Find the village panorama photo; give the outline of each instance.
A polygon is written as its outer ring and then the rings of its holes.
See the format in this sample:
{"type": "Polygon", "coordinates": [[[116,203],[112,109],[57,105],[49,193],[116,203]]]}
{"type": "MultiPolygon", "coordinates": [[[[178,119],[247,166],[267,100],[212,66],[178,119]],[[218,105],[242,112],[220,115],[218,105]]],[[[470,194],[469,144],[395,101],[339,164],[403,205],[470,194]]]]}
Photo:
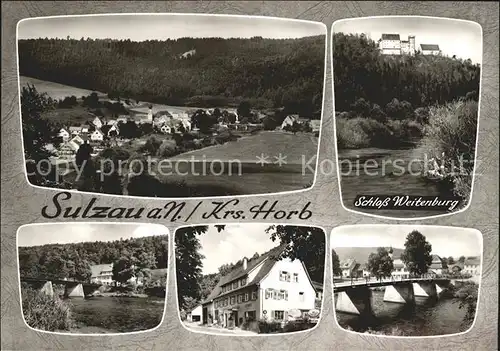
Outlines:
{"type": "Polygon", "coordinates": [[[163,318],[166,295],[168,256],[168,230],[164,226],[155,224],[78,223],[62,223],[49,224],[31,224],[20,227],[17,234],[21,304],[24,321],[30,327],[38,331],[74,334],[112,334],[136,332],[150,330],[159,326],[163,318]]]}
{"type": "Polygon", "coordinates": [[[461,211],[468,206],[472,191],[475,167],[480,165],[480,160],[475,160],[478,123],[482,53],[482,30],[480,25],[471,21],[419,16],[385,16],[341,20],[334,23],[332,29],[332,58],[338,166],[342,201],[347,209],[391,218],[421,218],[461,211]],[[382,203],[387,195],[391,201],[381,207],[376,202],[382,203]]]}
{"type": "Polygon", "coordinates": [[[245,16],[178,14],[113,14],[105,15],[46,17],[21,20],[18,24],[18,52],[20,97],[24,152],[28,182],[35,186],[118,195],[171,198],[250,195],[305,190],[314,183],[321,122],[326,52],[326,26],[320,22],[245,16]]]}
{"type": "Polygon", "coordinates": [[[182,323],[188,330],[200,333],[223,335],[267,335],[306,331],[315,327],[320,320],[323,301],[326,235],[322,229],[316,227],[262,224],[229,224],[225,225],[191,226],[177,229],[175,235],[176,272],[179,315],[182,323]]]}
{"type": "Polygon", "coordinates": [[[349,331],[374,335],[403,336],[439,336],[456,334],[466,332],[472,328],[476,315],[482,270],[482,234],[475,229],[454,227],[398,225],[355,225],[336,227],[331,234],[333,288],[336,320],[340,327],[349,331]]]}

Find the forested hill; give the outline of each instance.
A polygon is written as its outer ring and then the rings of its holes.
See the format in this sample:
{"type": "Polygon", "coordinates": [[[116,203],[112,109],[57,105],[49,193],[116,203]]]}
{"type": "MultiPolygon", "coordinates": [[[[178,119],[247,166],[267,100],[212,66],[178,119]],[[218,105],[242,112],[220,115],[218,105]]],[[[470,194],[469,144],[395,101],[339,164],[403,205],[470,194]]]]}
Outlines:
{"type": "Polygon", "coordinates": [[[395,98],[400,101],[407,101],[415,108],[448,102],[467,95],[477,96],[479,91],[480,71],[479,65],[475,65],[469,60],[464,60],[442,56],[424,56],[417,52],[416,56],[391,56],[381,55],[375,42],[361,35],[349,35],[341,33],[334,33],[332,42],[333,56],[333,70],[336,111],[350,111],[355,101],[362,98],[372,104],[384,106],[395,98]]]}
{"type": "Polygon", "coordinates": [[[253,107],[278,107],[300,103],[309,105],[316,110],[321,108],[324,77],[325,39],[322,35],[297,39],[265,39],[258,37],[248,39],[196,38],[184,38],[175,40],[135,42],[128,40],[84,39],[41,39],[19,40],[19,68],[22,75],[87,89],[101,91],[144,101],[180,105],[225,104],[235,104],[243,100],[249,100],[253,107]],[[197,50],[193,56],[182,59],[181,54],[191,50],[197,50]]]}
{"type": "Polygon", "coordinates": [[[132,261],[140,262],[140,264],[150,262],[150,269],[161,268],[167,268],[168,260],[168,238],[165,236],[147,236],[149,237],[134,238],[105,242],[87,242],[67,244],[49,244],[40,246],[24,247],[19,247],[19,263],[21,276],[34,277],[39,277],[64,276],[67,272],[71,277],[71,271],[78,271],[78,267],[83,268],[80,270],[88,270],[89,265],[100,264],[107,264],[115,262],[124,257],[132,261]]]}

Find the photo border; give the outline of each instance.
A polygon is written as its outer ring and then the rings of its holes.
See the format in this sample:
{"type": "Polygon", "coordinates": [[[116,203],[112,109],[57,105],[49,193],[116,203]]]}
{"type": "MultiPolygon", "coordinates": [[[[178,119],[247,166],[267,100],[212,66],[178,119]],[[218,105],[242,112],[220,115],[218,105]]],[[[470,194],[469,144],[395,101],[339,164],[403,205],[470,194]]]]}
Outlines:
{"type": "Polygon", "coordinates": [[[326,287],[327,267],[329,254],[328,256],[328,234],[324,227],[317,225],[291,224],[285,224],[281,222],[275,222],[271,223],[267,222],[214,222],[216,223],[195,224],[179,226],[174,229],[172,238],[173,240],[172,248],[173,252],[173,261],[174,277],[175,286],[173,287],[175,290],[175,306],[177,313],[178,321],[183,328],[192,334],[219,336],[237,338],[239,337],[259,339],[263,337],[276,337],[301,334],[311,332],[317,328],[323,320],[326,287]],[[309,329],[291,332],[287,333],[269,334],[241,335],[235,334],[228,334],[212,332],[202,332],[193,330],[186,326],[181,319],[177,282],[177,263],[175,237],[179,229],[200,226],[214,226],[217,225],[277,225],[316,228],[321,229],[325,235],[325,254],[323,280],[323,289],[320,314],[318,321],[315,326],[309,329]]]}
{"type": "Polygon", "coordinates": [[[16,257],[17,277],[18,285],[20,314],[25,326],[32,331],[47,334],[67,336],[85,336],[95,337],[118,336],[140,334],[154,331],[160,328],[164,323],[167,311],[167,302],[169,290],[169,281],[171,261],[171,249],[170,240],[171,234],[169,228],[162,224],[143,222],[45,222],[41,223],[31,223],[20,225],[16,231],[16,257]],[[33,328],[26,322],[22,305],[21,276],[20,270],[19,247],[19,234],[23,227],[54,225],[83,225],[96,225],[96,226],[109,224],[116,225],[154,225],[161,226],[166,230],[166,234],[164,234],[168,240],[168,265],[167,278],[165,288],[165,294],[162,317],[159,324],[153,328],[131,332],[117,333],[82,333],[60,332],[50,331],[33,328]]]}
{"type": "MultiPolygon", "coordinates": [[[[336,164],[340,202],[344,210],[353,213],[374,218],[395,220],[402,221],[413,221],[429,219],[440,218],[464,212],[470,207],[473,198],[474,184],[476,177],[478,162],[477,164],[479,140],[479,128],[480,122],[483,79],[484,65],[483,67],[484,57],[484,32],[481,24],[475,21],[455,18],[433,16],[411,15],[383,15],[379,16],[370,16],[345,18],[334,21],[330,28],[330,43],[331,47],[330,54],[330,67],[332,78],[331,86],[333,97],[333,114],[334,136],[334,144],[336,159],[336,164]],[[471,188],[466,206],[459,210],[430,216],[410,217],[397,217],[374,214],[346,207],[342,194],[341,176],[339,166],[339,159],[337,139],[337,134],[335,100],[335,74],[333,64],[333,36],[335,32],[334,27],[336,23],[366,19],[387,18],[409,18],[407,17],[416,18],[435,19],[445,21],[466,22],[478,26],[481,34],[481,58],[478,97],[478,106],[476,132],[476,136],[474,152],[474,167],[471,182],[471,188]]],[[[417,214],[419,210],[412,210],[417,214]]],[[[393,210],[396,214],[398,210],[393,210]]]]}
{"type": "MultiPolygon", "coordinates": [[[[346,225],[341,225],[333,228],[330,234],[330,251],[335,249],[332,244],[331,239],[335,231],[340,228],[353,227],[362,227],[366,228],[381,227],[392,227],[396,226],[401,227],[406,227],[410,230],[413,229],[418,230],[418,228],[436,228],[445,229],[450,231],[458,229],[466,230],[470,232],[475,232],[479,239],[481,251],[481,272],[478,285],[478,295],[476,305],[476,310],[472,324],[466,331],[451,334],[437,335],[415,336],[404,336],[382,335],[370,334],[348,330],[340,326],[338,322],[337,315],[334,289],[333,284],[333,270],[331,270],[330,274],[332,281],[332,289],[331,287],[333,315],[335,324],[342,332],[353,334],[360,336],[395,339],[399,339],[404,340],[408,339],[437,338],[444,338],[462,335],[469,333],[474,327],[478,318],[480,304],[484,267],[484,238],[482,232],[477,229],[468,227],[459,227],[451,226],[416,224],[368,224],[346,225]]],[[[333,258],[332,256],[330,261],[332,262],[333,258]]]]}
{"type": "Polygon", "coordinates": [[[62,191],[68,191],[72,193],[96,195],[118,198],[125,198],[151,200],[153,199],[160,200],[180,201],[195,200],[218,199],[240,198],[262,196],[268,196],[285,195],[311,191],[317,182],[322,130],[325,123],[325,107],[327,78],[328,58],[328,26],[323,22],[283,17],[255,15],[212,14],[206,13],[179,13],[181,12],[170,13],[166,12],[160,13],[137,12],[139,13],[113,13],[91,14],[59,15],[31,17],[20,19],[16,25],[16,61],[19,111],[23,172],[27,184],[32,187],[38,189],[62,191]],[[19,25],[23,22],[33,20],[73,17],[79,17],[138,16],[185,16],[208,17],[225,17],[246,18],[267,19],[272,20],[314,24],[323,27],[325,40],[324,47],[323,88],[321,111],[320,127],[315,157],[316,159],[314,176],[312,185],[306,188],[279,192],[251,194],[195,197],[150,197],[146,196],[118,195],[84,191],[80,191],[76,189],[70,189],[54,188],[31,184],[28,179],[26,163],[26,156],[24,152],[24,143],[23,122],[21,104],[21,84],[19,58],[19,25]]]}

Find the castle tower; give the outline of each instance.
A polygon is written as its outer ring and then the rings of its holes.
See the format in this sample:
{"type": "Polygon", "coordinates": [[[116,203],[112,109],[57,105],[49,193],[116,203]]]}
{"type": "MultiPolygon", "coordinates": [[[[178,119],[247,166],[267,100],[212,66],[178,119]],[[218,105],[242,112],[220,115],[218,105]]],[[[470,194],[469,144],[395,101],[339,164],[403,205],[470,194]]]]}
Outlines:
{"type": "Polygon", "coordinates": [[[415,41],[415,36],[408,36],[409,46],[409,51],[410,55],[414,55],[416,50],[415,41]]]}

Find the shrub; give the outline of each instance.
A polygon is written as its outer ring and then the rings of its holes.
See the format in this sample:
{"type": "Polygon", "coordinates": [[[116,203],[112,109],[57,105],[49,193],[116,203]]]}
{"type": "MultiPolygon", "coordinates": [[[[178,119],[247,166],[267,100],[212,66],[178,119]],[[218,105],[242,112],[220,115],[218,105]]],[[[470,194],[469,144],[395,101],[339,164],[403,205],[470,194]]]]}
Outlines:
{"type": "Polygon", "coordinates": [[[301,321],[294,321],[286,323],[283,329],[283,332],[293,332],[305,330],[312,328],[315,324],[309,322],[305,320],[301,321]]]}
{"type": "Polygon", "coordinates": [[[150,136],[147,140],[145,144],[140,148],[140,151],[145,152],[146,152],[152,155],[156,155],[158,150],[160,147],[162,143],[162,141],[158,138],[154,136],[150,136]]]}
{"type": "Polygon", "coordinates": [[[73,322],[71,318],[71,313],[69,305],[57,296],[51,297],[45,294],[30,288],[24,287],[22,290],[22,308],[24,317],[27,324],[31,327],[36,329],[48,331],[69,330],[73,326],[73,322]]]}
{"type": "Polygon", "coordinates": [[[170,142],[166,141],[164,141],[160,146],[157,152],[157,154],[158,156],[168,158],[176,155],[177,154],[176,145],[170,142]]]}
{"type": "Polygon", "coordinates": [[[450,177],[453,182],[453,191],[456,195],[464,198],[468,198],[470,194],[474,164],[476,136],[477,131],[478,103],[472,100],[459,100],[442,106],[434,106],[429,109],[429,123],[424,130],[424,135],[420,143],[420,151],[430,158],[435,157],[440,158],[445,168],[446,174],[450,177]]]}
{"type": "Polygon", "coordinates": [[[282,330],[281,322],[274,321],[260,320],[259,319],[258,324],[259,333],[265,333],[263,334],[272,333],[281,332],[282,330]]]}
{"type": "Polygon", "coordinates": [[[252,331],[256,333],[259,333],[260,331],[259,326],[259,322],[257,321],[246,321],[242,324],[241,329],[243,330],[247,330],[252,331]]]}

